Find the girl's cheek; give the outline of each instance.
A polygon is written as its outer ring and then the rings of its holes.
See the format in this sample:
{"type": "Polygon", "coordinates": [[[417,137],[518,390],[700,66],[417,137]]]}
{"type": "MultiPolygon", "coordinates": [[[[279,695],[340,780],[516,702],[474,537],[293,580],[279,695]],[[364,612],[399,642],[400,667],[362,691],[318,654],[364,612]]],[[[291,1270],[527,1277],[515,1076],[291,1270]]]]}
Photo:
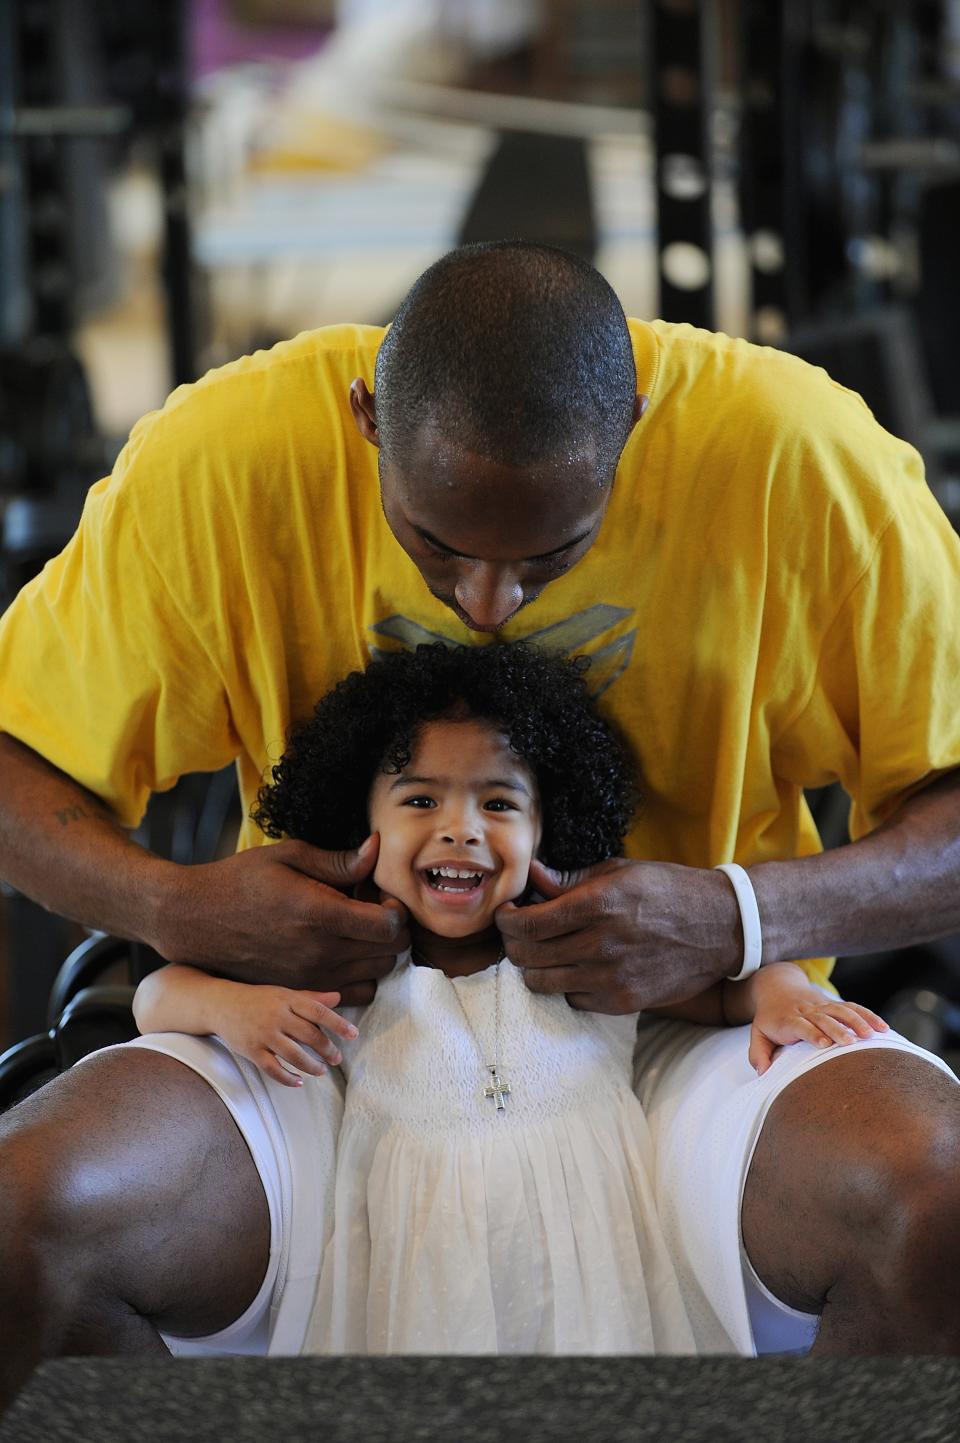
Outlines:
{"type": "Polygon", "coordinates": [[[372,879],[374,884],[393,894],[403,877],[409,868],[403,869],[393,857],[389,847],[385,849],[381,843],[381,849],[372,879]]]}

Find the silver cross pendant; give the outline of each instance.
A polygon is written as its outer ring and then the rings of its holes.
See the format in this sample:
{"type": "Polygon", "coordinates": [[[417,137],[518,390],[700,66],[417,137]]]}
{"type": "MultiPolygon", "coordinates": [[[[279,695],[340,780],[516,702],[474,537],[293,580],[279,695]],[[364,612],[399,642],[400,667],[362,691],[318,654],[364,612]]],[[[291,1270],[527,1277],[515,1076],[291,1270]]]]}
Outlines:
{"type": "Polygon", "coordinates": [[[504,1097],[510,1094],[510,1086],[508,1082],[502,1080],[498,1074],[498,1069],[495,1064],[487,1068],[491,1075],[491,1083],[484,1089],[484,1096],[495,1100],[496,1110],[505,1111],[504,1097]]]}

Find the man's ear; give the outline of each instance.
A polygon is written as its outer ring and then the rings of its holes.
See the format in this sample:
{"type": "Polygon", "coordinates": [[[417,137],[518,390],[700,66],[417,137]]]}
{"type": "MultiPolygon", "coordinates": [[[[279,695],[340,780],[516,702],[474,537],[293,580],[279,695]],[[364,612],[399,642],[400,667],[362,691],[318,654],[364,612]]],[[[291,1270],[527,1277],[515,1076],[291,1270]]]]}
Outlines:
{"type": "Polygon", "coordinates": [[[376,421],[375,398],[368,388],[364,379],[360,376],[352,382],[349,391],[349,401],[354,422],[361,436],[372,445],[379,447],[379,433],[376,421]]]}

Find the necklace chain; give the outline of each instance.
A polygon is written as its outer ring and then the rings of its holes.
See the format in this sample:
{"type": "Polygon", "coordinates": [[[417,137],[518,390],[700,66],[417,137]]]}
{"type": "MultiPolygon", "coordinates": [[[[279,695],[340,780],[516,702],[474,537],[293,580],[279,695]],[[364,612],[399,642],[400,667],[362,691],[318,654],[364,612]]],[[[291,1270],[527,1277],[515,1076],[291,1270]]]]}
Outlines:
{"type": "MultiPolygon", "coordinates": [[[[500,1076],[499,1058],[501,1037],[500,1003],[501,997],[501,964],[505,957],[505,949],[502,943],[495,965],[493,1062],[484,1062],[484,1050],[479,1036],[470,1019],[465,1006],[452,978],[447,978],[481,1060],[485,1074],[490,1074],[483,1091],[484,1097],[493,1100],[498,1112],[506,1112],[504,1098],[511,1093],[510,1083],[500,1076]]],[[[415,948],[411,948],[411,960],[422,965],[428,965],[415,948]]]]}

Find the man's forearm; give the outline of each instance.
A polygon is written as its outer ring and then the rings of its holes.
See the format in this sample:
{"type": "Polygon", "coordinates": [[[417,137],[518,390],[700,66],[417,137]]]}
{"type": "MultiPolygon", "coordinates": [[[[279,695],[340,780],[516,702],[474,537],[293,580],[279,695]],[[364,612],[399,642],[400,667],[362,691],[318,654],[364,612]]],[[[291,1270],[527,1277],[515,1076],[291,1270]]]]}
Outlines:
{"type": "Polygon", "coordinates": [[[13,738],[0,733],[0,876],[26,895],[52,911],[88,926],[119,936],[155,944],[161,900],[176,868],[133,842],[101,801],[13,738]]]}
{"type": "Polygon", "coordinates": [[[801,958],[883,951],[960,932],[960,771],[951,773],[909,799],[886,824],[864,839],[812,858],[758,864],[748,869],[756,894],[763,925],[763,963],[801,958]]]}
{"type": "Polygon", "coordinates": [[[340,993],[347,1003],[366,1003],[409,942],[404,911],[398,904],[380,906],[348,898],[345,891],[372,873],[378,852],[373,842],[349,852],[329,852],[292,839],[209,862],[183,866],[160,858],[133,843],[103,803],[12,738],[0,734],[0,876],[51,910],[117,936],[145,941],[170,962],[188,963],[240,981],[340,993]]]}

